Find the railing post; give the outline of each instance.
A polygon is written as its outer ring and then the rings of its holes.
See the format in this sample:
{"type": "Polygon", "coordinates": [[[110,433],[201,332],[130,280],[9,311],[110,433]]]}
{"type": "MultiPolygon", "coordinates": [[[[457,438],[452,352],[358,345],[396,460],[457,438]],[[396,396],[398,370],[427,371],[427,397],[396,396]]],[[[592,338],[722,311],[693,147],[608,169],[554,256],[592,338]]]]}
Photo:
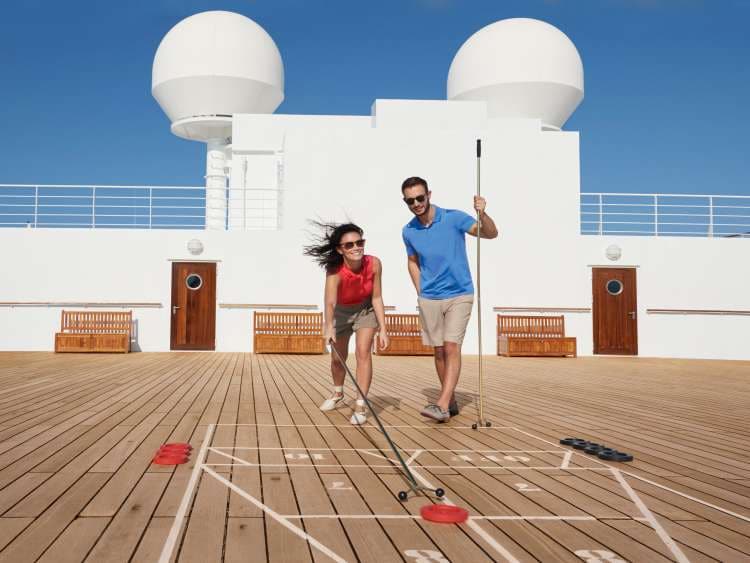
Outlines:
{"type": "Polygon", "coordinates": [[[96,186],[92,186],[92,228],[95,229],[96,227],[96,186]]]}
{"type": "Polygon", "coordinates": [[[153,188],[149,186],[149,229],[152,229],[152,208],[153,192],[153,188]]]}
{"type": "Polygon", "coordinates": [[[34,214],[34,228],[37,228],[38,222],[38,200],[39,186],[35,186],[35,193],[34,214]]]}
{"type": "Polygon", "coordinates": [[[598,230],[598,234],[601,236],[603,233],[603,198],[602,193],[598,194],[599,202],[599,213],[598,230]]]}
{"type": "Polygon", "coordinates": [[[659,236],[658,219],[658,194],[654,194],[654,236],[659,236]]]}
{"type": "Polygon", "coordinates": [[[708,238],[712,238],[714,233],[713,232],[713,226],[714,221],[713,212],[713,196],[709,196],[709,215],[708,238]]]}

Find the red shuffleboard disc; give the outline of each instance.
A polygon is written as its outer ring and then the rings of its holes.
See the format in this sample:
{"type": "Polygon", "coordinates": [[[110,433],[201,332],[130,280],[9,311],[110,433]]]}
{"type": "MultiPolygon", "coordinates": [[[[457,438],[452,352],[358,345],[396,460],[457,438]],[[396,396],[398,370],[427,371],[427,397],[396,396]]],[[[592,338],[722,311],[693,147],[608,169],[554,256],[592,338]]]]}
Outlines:
{"type": "Polygon", "coordinates": [[[188,461],[188,457],[183,453],[163,452],[165,453],[159,453],[153,458],[153,463],[161,465],[172,465],[183,464],[188,461]]]}
{"type": "Polygon", "coordinates": [[[179,450],[188,452],[193,450],[192,446],[188,443],[169,443],[161,445],[160,450],[164,451],[169,450],[179,450]]]}
{"type": "Polygon", "coordinates": [[[431,504],[422,507],[420,511],[422,518],[431,522],[446,523],[460,523],[465,522],[468,518],[469,514],[467,510],[456,506],[443,504],[431,504]]]}

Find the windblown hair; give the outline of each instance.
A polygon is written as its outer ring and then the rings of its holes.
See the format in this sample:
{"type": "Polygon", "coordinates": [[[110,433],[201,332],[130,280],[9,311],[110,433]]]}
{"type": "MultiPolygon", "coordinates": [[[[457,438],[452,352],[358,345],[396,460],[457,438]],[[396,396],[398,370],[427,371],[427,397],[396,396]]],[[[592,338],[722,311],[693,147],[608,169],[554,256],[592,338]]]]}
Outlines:
{"type": "Polygon", "coordinates": [[[303,254],[312,257],[316,263],[325,269],[327,273],[334,273],[340,268],[343,263],[343,256],[337,252],[337,247],[340,245],[342,237],[349,232],[355,232],[362,236],[364,231],[354,223],[337,224],[311,220],[310,223],[319,230],[319,234],[315,235],[312,244],[304,247],[303,254]]]}

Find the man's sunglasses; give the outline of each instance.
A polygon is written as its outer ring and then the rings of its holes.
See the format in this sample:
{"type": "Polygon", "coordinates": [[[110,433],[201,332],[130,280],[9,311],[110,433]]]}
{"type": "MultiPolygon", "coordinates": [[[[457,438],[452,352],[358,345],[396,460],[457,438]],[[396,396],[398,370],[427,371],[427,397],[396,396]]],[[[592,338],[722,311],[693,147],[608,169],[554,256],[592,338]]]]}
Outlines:
{"type": "Polygon", "coordinates": [[[363,248],[365,244],[365,239],[359,239],[359,240],[342,243],[338,246],[340,246],[346,250],[350,250],[354,248],[355,246],[359,248],[363,248]]]}
{"type": "Polygon", "coordinates": [[[422,203],[427,198],[426,194],[424,194],[411,198],[403,198],[403,200],[406,204],[410,206],[414,204],[416,202],[422,203]]]}

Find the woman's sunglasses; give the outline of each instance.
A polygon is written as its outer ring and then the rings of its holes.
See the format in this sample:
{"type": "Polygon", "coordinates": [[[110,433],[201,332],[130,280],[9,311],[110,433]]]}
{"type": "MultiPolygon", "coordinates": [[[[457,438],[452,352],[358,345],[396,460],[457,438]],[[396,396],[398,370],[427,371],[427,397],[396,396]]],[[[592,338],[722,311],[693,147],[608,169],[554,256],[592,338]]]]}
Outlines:
{"type": "Polygon", "coordinates": [[[365,244],[365,239],[359,239],[359,240],[342,243],[338,246],[340,246],[346,250],[350,250],[354,248],[355,246],[359,248],[363,248],[365,244]]]}
{"type": "Polygon", "coordinates": [[[403,200],[406,204],[410,206],[414,204],[416,202],[422,203],[426,198],[426,194],[424,194],[411,198],[403,198],[403,200]]]}

